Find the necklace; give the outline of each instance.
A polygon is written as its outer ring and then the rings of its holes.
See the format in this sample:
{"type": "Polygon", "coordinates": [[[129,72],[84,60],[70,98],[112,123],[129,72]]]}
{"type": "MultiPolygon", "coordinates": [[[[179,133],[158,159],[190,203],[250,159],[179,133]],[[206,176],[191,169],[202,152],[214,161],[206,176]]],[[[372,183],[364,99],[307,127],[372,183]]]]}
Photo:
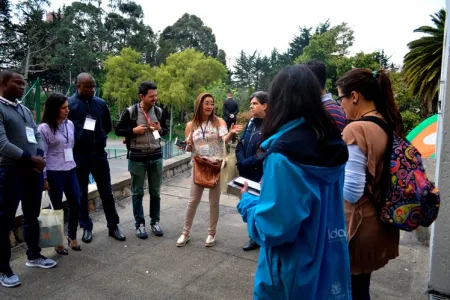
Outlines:
{"type": "Polygon", "coordinates": [[[367,112],[362,115],[361,118],[362,118],[368,114],[372,112],[377,112],[377,109],[373,109],[373,110],[367,112]]]}

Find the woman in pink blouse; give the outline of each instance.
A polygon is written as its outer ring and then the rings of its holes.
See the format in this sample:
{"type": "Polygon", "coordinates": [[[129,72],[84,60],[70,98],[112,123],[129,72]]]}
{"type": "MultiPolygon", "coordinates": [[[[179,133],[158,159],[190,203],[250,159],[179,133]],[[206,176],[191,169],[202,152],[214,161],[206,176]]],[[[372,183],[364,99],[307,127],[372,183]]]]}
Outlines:
{"type": "MultiPolygon", "coordinates": [[[[39,131],[44,142],[44,152],[46,160],[46,169],[44,172],[45,183],[43,188],[48,191],[50,199],[55,210],[63,209],[62,203],[63,193],[65,194],[68,204],[68,244],[74,251],[80,251],[81,249],[77,242],[76,235],[78,224],[78,218],[80,195],[80,190],[75,171],[76,165],[73,158],[74,136],[74,125],[71,121],[67,119],[69,112],[67,97],[58,93],[49,96],[46,102],[42,121],[39,127],[39,131]]],[[[68,255],[68,250],[62,245],[54,249],[59,255],[68,255]]]]}

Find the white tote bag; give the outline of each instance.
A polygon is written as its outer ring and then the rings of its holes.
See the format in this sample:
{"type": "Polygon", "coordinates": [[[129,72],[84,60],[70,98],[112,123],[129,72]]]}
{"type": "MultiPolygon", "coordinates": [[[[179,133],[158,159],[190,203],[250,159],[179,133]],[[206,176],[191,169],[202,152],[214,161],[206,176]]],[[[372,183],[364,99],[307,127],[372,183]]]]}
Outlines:
{"type": "MultiPolygon", "coordinates": [[[[40,234],[39,247],[44,248],[53,247],[57,247],[63,245],[64,239],[64,210],[55,210],[50,200],[50,208],[41,209],[38,219],[40,230],[40,234]]],[[[45,194],[48,197],[47,191],[45,194]]]]}

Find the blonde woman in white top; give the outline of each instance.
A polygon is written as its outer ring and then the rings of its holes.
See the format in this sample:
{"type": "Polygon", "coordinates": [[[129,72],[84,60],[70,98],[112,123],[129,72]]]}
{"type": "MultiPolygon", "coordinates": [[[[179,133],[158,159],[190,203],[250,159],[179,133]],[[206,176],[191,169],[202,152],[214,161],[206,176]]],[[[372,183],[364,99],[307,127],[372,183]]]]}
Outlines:
{"type": "MultiPolygon", "coordinates": [[[[226,122],[214,114],[214,98],[209,93],[201,93],[197,98],[195,103],[193,120],[188,123],[185,130],[185,135],[188,146],[187,151],[191,151],[196,155],[214,162],[224,159],[223,147],[223,143],[228,143],[243,127],[239,125],[233,125],[228,133],[226,122]]],[[[182,234],[177,241],[177,247],[183,247],[190,239],[190,233],[194,217],[205,187],[196,184],[192,180],[190,199],[186,211],[185,222],[182,234]]],[[[209,190],[210,216],[208,235],[205,244],[206,248],[214,246],[215,242],[216,229],[219,217],[220,183],[209,190]]]]}

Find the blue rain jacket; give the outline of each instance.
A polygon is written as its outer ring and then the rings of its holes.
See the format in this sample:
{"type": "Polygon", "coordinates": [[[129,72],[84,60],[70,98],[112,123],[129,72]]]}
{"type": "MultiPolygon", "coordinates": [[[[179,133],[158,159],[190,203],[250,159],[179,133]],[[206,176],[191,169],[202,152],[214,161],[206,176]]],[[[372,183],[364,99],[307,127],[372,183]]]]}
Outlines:
{"type": "Polygon", "coordinates": [[[249,236],[261,246],[254,284],[254,299],[335,300],[344,300],[351,299],[351,282],[350,267],[344,210],[343,188],[345,164],[348,159],[348,151],[339,134],[322,142],[318,142],[314,131],[305,125],[303,118],[287,123],[274,135],[262,144],[262,148],[268,152],[264,162],[261,193],[258,197],[245,192],[237,207],[247,225],[249,236]]]}

